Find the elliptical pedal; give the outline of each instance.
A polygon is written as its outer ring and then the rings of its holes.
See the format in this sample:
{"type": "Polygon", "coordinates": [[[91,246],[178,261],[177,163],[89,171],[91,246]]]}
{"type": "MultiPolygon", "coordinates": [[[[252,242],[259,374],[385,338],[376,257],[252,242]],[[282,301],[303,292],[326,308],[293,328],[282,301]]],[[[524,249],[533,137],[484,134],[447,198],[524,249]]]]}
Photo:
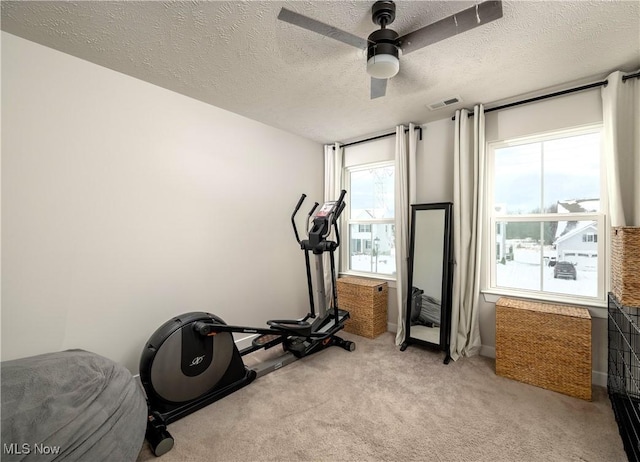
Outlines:
{"type": "Polygon", "coordinates": [[[290,351],[299,358],[304,354],[306,349],[308,345],[304,338],[298,337],[292,337],[287,339],[284,344],[285,350],[290,351]]]}
{"type": "Polygon", "coordinates": [[[312,325],[305,321],[295,320],[271,320],[266,322],[270,327],[281,330],[290,332],[293,335],[304,337],[310,337],[312,330],[312,325]]]}
{"type": "Polygon", "coordinates": [[[256,338],[252,342],[252,346],[257,348],[261,348],[268,349],[278,344],[282,343],[283,339],[282,335],[270,334],[263,334],[256,338]]]}

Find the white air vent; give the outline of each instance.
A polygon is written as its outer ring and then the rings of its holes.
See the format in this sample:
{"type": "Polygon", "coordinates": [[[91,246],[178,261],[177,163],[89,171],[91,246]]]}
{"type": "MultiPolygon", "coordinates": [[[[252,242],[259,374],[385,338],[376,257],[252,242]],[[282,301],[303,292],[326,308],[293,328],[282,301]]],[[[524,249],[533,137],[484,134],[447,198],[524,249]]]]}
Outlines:
{"type": "Polygon", "coordinates": [[[453,96],[437,102],[430,104],[426,105],[430,110],[434,110],[442,108],[448,106],[456,104],[462,102],[462,99],[458,96],[453,96]]]}

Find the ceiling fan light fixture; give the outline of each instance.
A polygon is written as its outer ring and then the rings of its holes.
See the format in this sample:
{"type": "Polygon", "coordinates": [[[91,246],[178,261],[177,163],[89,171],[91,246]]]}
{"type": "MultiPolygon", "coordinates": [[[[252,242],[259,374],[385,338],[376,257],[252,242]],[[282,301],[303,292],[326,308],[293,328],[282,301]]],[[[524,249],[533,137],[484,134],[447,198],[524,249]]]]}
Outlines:
{"type": "Polygon", "coordinates": [[[369,58],[367,62],[367,73],[373,77],[379,79],[386,79],[391,78],[397,74],[400,66],[398,57],[391,54],[378,54],[369,58]]]}
{"type": "Polygon", "coordinates": [[[368,74],[377,79],[387,79],[396,75],[399,70],[399,48],[397,44],[398,35],[394,30],[383,28],[374,32],[368,36],[369,45],[367,51],[367,70],[368,74]]]}

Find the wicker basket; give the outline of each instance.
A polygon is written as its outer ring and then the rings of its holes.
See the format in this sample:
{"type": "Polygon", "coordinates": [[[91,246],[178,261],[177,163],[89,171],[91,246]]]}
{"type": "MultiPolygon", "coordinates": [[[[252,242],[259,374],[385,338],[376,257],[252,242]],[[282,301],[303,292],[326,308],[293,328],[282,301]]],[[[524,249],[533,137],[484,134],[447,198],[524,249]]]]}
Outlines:
{"type": "Polygon", "coordinates": [[[344,277],[337,280],[338,307],[350,312],[350,318],[345,325],[345,331],[369,338],[374,338],[387,331],[387,317],[388,283],[374,280],[352,277],[344,277]]]}
{"type": "Polygon", "coordinates": [[[612,292],[620,303],[625,306],[640,307],[640,227],[614,227],[612,234],[612,249],[611,253],[612,277],[612,292]]]}
{"type": "Polygon", "coordinates": [[[496,304],[496,374],[512,379],[586,400],[591,400],[592,364],[591,335],[591,318],[588,310],[584,308],[513,299],[502,297],[496,304]]]}

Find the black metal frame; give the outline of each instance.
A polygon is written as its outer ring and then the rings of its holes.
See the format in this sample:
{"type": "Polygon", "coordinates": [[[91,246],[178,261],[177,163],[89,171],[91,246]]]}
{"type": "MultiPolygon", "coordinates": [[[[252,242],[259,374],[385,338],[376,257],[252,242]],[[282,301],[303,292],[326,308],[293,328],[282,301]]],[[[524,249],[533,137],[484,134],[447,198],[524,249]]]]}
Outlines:
{"type": "MultiPolygon", "coordinates": [[[[240,326],[230,325],[212,322],[202,322],[201,327],[209,332],[202,335],[214,335],[224,332],[257,334],[261,336],[277,336],[277,338],[259,345],[254,344],[238,351],[243,356],[262,349],[268,349],[281,343],[291,338],[302,338],[314,342],[318,342],[334,336],[339,331],[343,329],[345,323],[349,318],[349,313],[336,307],[332,312],[327,312],[326,318],[318,318],[322,321],[331,321],[332,317],[336,320],[333,328],[325,332],[317,332],[320,323],[307,324],[307,322],[311,317],[309,313],[301,320],[294,324],[294,320],[268,321],[271,327],[265,328],[258,328],[246,326],[240,326]],[[291,324],[290,328],[286,327],[286,324],[291,324]]],[[[304,352],[301,356],[308,354],[308,352],[304,352]]]]}
{"type": "Polygon", "coordinates": [[[426,204],[412,204],[411,222],[410,245],[408,264],[407,305],[405,311],[405,339],[401,347],[402,352],[411,344],[418,344],[431,347],[436,347],[445,352],[444,364],[448,364],[451,358],[450,351],[451,301],[453,273],[452,232],[452,203],[448,202],[426,204]],[[440,339],[438,344],[411,337],[411,314],[412,303],[411,296],[413,285],[414,257],[416,238],[416,231],[415,226],[417,213],[425,210],[443,210],[444,214],[443,245],[442,277],[441,310],[440,339]]]}
{"type": "MultiPolygon", "coordinates": [[[[268,341],[263,344],[255,344],[240,350],[240,356],[245,355],[261,349],[267,349],[284,342],[291,337],[301,337],[313,342],[318,342],[334,336],[342,328],[349,317],[349,313],[338,308],[336,286],[335,282],[336,278],[334,253],[340,245],[340,235],[338,227],[339,218],[345,207],[344,199],[346,191],[342,190],[340,196],[332,205],[331,211],[325,217],[316,217],[313,222],[313,226],[306,241],[301,239],[295,221],[295,217],[306,198],[306,194],[302,194],[291,216],[291,222],[296,240],[305,254],[305,260],[310,311],[302,320],[272,320],[267,322],[269,328],[260,328],[248,326],[229,325],[223,322],[207,321],[199,321],[195,327],[201,335],[215,335],[222,332],[257,334],[261,336],[277,336],[277,338],[268,341]],[[320,322],[316,321],[310,325],[307,320],[316,318],[309,256],[309,252],[319,256],[328,251],[330,255],[330,266],[332,281],[332,295],[333,313],[323,317],[320,322]],[[335,320],[334,328],[324,332],[319,332],[320,327],[330,321],[332,315],[335,320]],[[333,229],[336,240],[332,241],[326,239],[333,229]]],[[[311,220],[320,203],[315,202],[307,216],[307,221],[311,220]]],[[[309,353],[306,349],[304,352],[295,352],[296,356],[303,356],[309,353]]]]}
{"type": "Polygon", "coordinates": [[[620,304],[614,295],[610,293],[608,304],[608,376],[607,389],[622,440],[629,460],[640,462],[640,307],[630,307],[620,304]]]}

